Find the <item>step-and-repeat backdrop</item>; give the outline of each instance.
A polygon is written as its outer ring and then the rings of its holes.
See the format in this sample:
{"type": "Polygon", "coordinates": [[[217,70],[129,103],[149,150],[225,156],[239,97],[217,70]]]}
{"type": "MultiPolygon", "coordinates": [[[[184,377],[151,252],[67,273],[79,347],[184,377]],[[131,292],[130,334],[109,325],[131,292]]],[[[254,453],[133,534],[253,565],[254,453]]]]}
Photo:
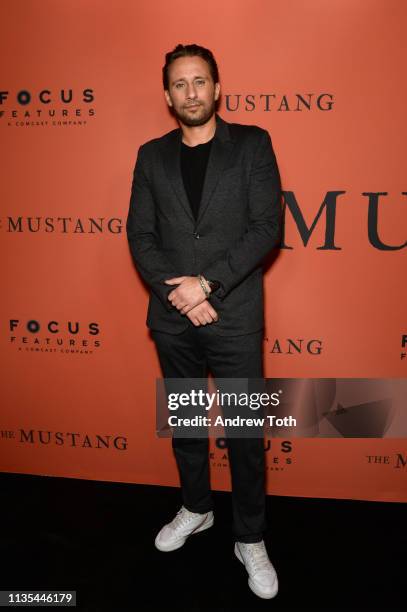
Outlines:
{"type": "MultiPolygon", "coordinates": [[[[1,471],[163,485],[179,484],[170,439],[156,437],[155,382],[161,371],[145,322],[148,294],[132,264],[125,231],[133,169],[139,144],[177,127],[165,104],[161,76],[164,54],[178,43],[197,43],[212,49],[220,67],[222,97],[219,113],[226,121],[259,125],[269,131],[279,164],[284,192],[284,244],[265,277],[266,308],[265,373],[267,377],[304,379],[403,379],[407,373],[406,272],[406,62],[405,27],[407,7],[403,0],[291,0],[209,0],[200,6],[182,1],[109,0],[16,0],[3,6],[1,25],[0,127],[1,145],[1,378],[0,467],[1,471]]],[[[405,441],[391,425],[391,410],[384,425],[366,437],[291,438],[285,435],[265,442],[269,494],[406,501],[407,450],[405,441]]],[[[230,490],[227,454],[223,438],[210,441],[213,488],[230,490]]],[[[346,403],[336,401],[334,392],[325,412],[347,413],[346,403]]],[[[363,405],[365,423],[369,423],[368,407],[363,405]]]]}

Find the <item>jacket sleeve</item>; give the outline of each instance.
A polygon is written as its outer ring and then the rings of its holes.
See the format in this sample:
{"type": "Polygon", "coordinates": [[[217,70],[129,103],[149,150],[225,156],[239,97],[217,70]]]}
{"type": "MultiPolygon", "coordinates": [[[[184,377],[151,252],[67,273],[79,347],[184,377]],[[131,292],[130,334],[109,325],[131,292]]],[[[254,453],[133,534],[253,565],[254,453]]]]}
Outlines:
{"type": "Polygon", "coordinates": [[[223,253],[221,257],[212,262],[201,272],[206,279],[219,281],[220,286],[215,295],[222,300],[260,264],[273,247],[279,245],[281,236],[281,184],[279,172],[269,133],[262,129],[254,156],[251,172],[248,196],[249,200],[249,222],[246,232],[236,241],[234,245],[223,253]]]}
{"type": "Polygon", "coordinates": [[[139,149],[133,175],[130,203],[126,226],[127,236],[132,257],[142,277],[159,299],[168,311],[174,310],[171,304],[167,299],[168,293],[174,288],[163,283],[165,279],[179,276],[160,249],[157,239],[155,217],[156,219],[155,203],[148,179],[146,168],[145,152],[142,144],[139,149]]]}

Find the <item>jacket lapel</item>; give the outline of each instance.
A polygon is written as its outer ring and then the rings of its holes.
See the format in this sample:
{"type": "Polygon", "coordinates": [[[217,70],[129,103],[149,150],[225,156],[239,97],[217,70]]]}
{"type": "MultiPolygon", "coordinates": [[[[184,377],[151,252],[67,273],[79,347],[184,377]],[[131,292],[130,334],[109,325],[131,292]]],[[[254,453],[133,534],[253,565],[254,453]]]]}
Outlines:
{"type": "Polygon", "coordinates": [[[180,158],[180,154],[182,135],[180,128],[170,133],[165,147],[163,151],[163,159],[166,172],[176,196],[189,218],[190,218],[194,224],[195,222],[184,186],[181,171],[180,158]]]}
{"type": "Polygon", "coordinates": [[[183,182],[180,165],[180,152],[182,137],[182,132],[180,128],[171,132],[169,135],[164,152],[164,163],[167,174],[176,195],[185,212],[194,224],[198,225],[206,211],[212,195],[224,169],[227,167],[233,147],[233,141],[231,137],[228,123],[223,120],[220,116],[216,114],[216,129],[214,138],[212,143],[203,187],[199,213],[197,221],[194,219],[183,182]]]}

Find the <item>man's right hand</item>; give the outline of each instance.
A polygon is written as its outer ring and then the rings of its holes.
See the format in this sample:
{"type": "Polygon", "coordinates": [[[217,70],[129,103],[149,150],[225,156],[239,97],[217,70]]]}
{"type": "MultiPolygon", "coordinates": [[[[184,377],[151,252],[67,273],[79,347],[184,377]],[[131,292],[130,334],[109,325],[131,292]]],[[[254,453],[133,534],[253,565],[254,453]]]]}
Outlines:
{"type": "Polygon", "coordinates": [[[191,321],[195,326],[205,325],[210,324],[218,320],[218,316],[215,310],[207,300],[204,300],[203,302],[194,307],[185,314],[191,321]]]}

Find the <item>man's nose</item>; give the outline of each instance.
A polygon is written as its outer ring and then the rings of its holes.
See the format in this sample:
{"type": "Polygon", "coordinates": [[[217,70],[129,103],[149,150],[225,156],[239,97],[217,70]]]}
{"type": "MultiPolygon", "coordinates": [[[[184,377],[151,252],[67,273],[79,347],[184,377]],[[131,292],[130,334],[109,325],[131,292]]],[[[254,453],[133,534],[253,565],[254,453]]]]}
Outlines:
{"type": "Polygon", "coordinates": [[[195,99],[197,97],[196,92],[195,86],[192,84],[191,84],[187,86],[187,98],[191,99],[195,99]]]}

